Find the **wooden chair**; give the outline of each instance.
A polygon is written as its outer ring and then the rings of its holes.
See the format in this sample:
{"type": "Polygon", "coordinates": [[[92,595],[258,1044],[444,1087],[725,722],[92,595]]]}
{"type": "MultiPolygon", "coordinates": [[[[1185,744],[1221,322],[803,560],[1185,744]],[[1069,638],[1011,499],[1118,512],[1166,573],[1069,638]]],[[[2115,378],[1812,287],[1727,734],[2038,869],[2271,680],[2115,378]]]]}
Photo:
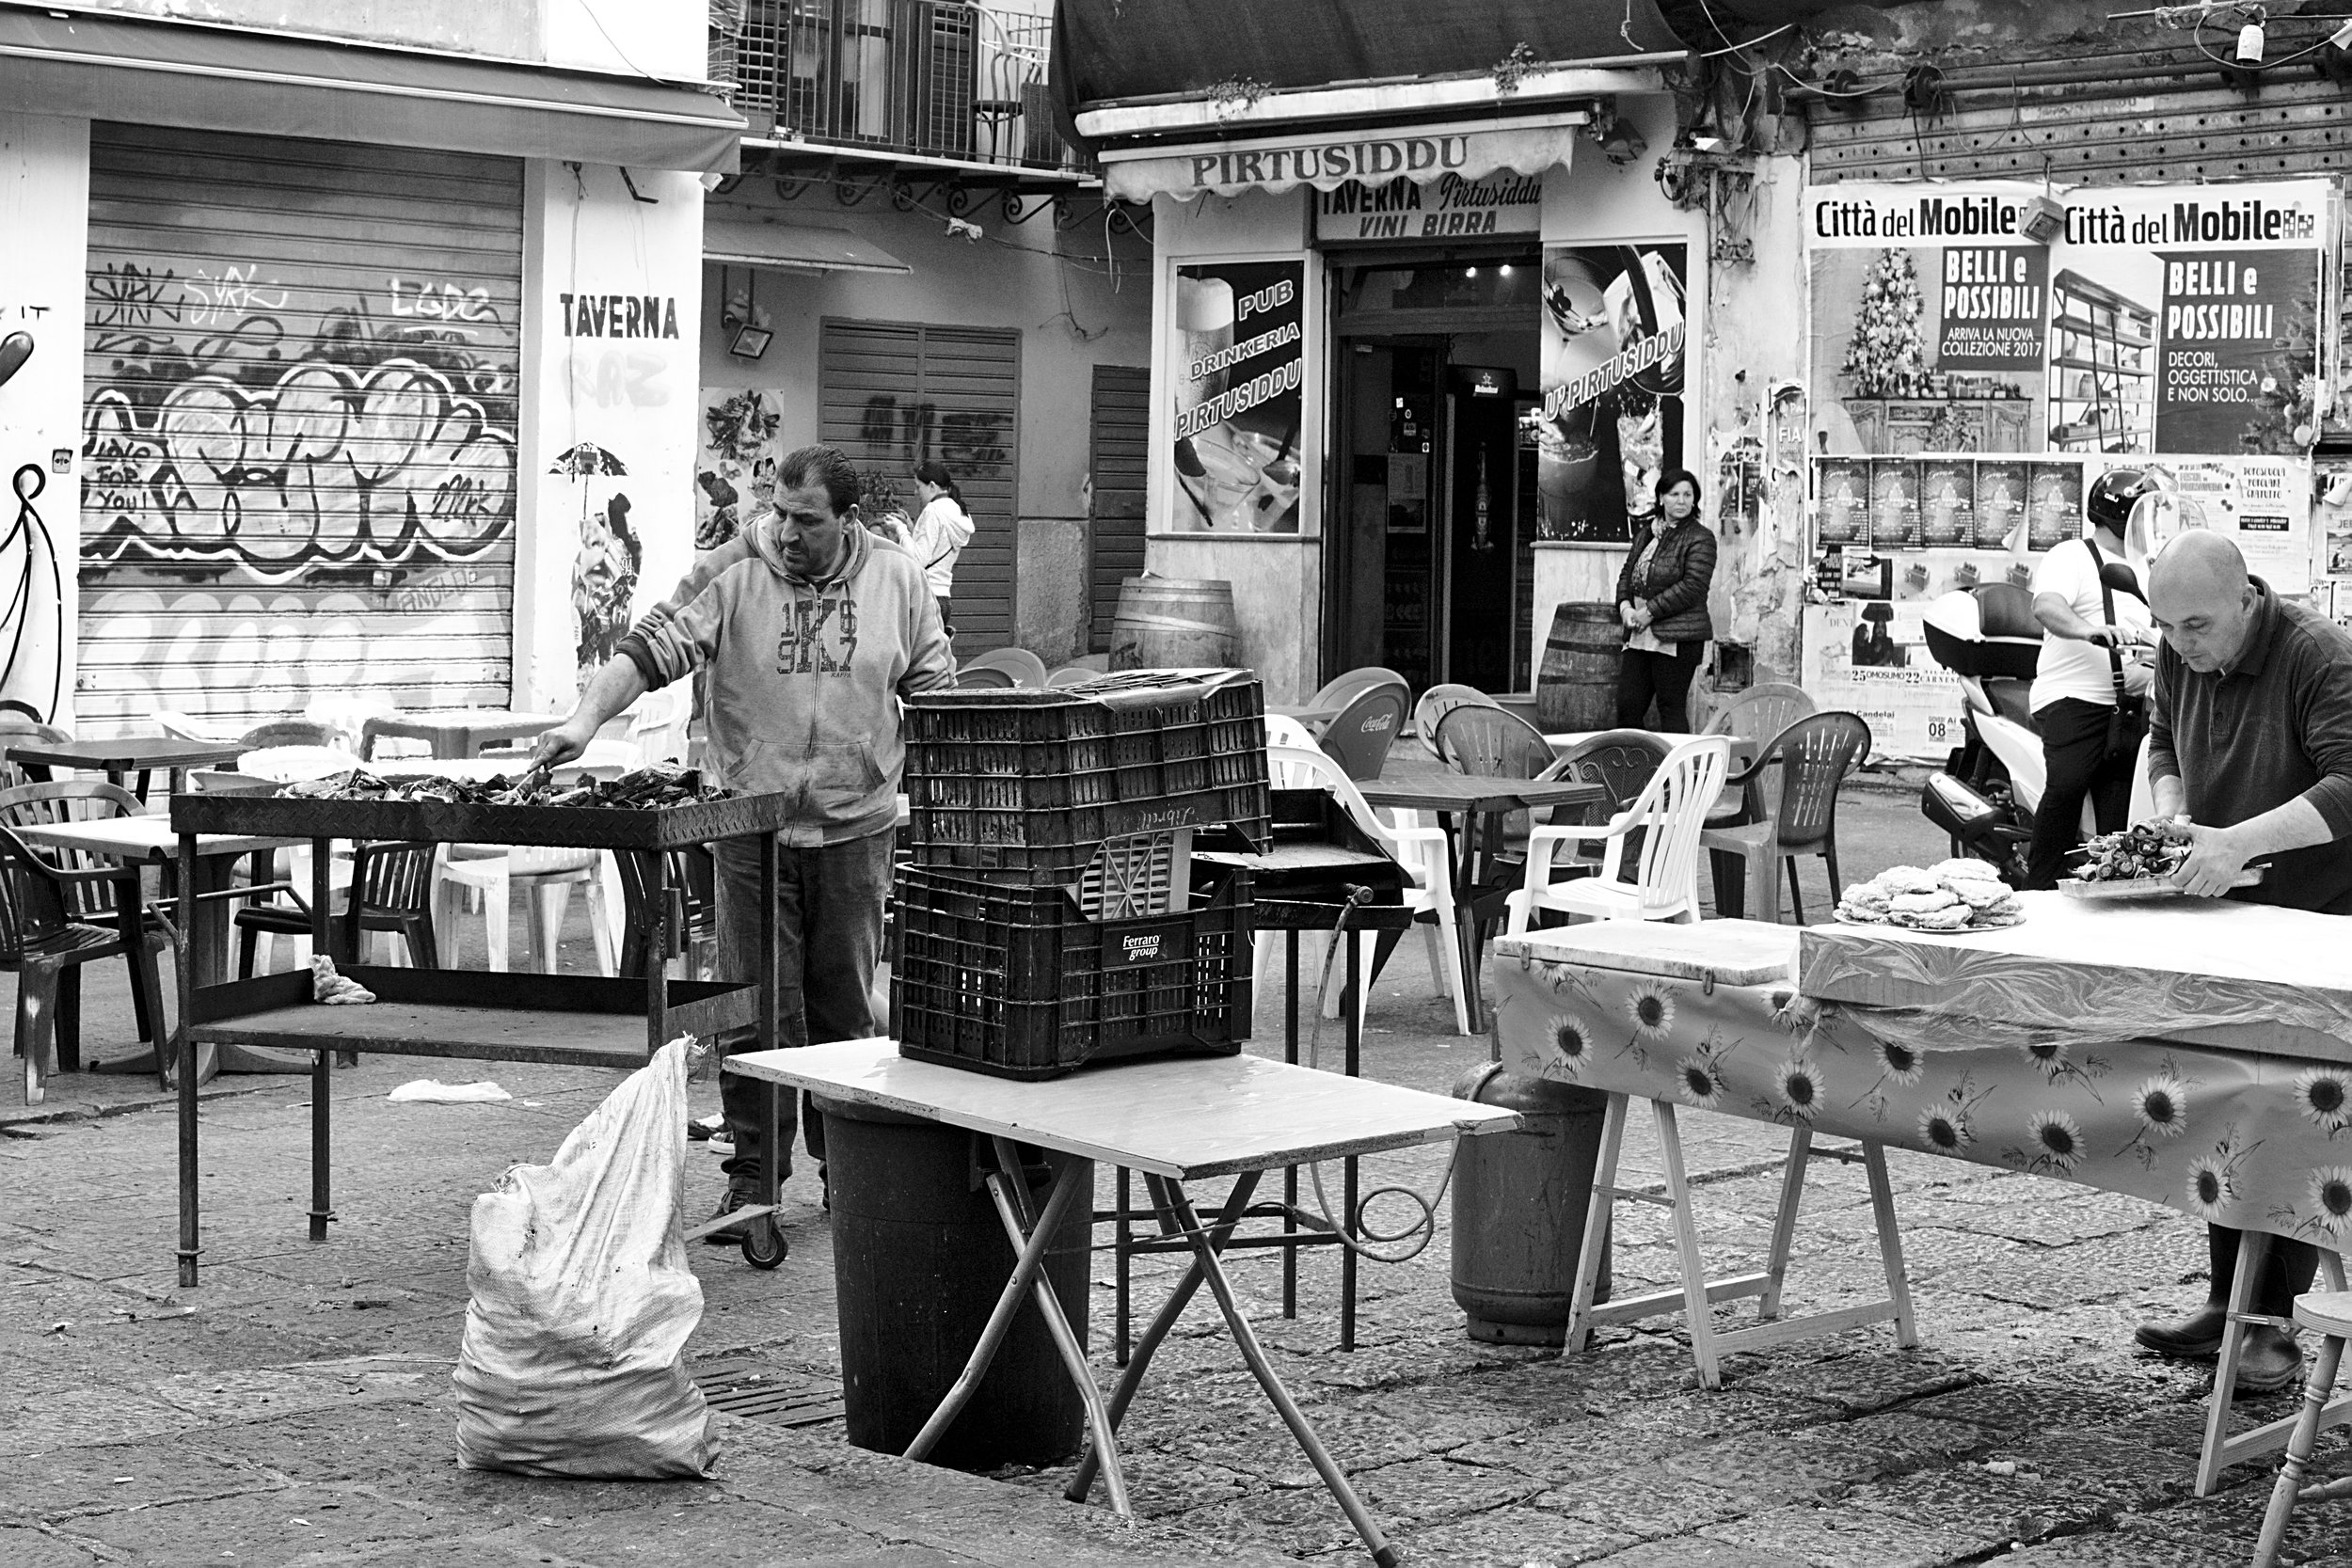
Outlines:
{"type": "Polygon", "coordinates": [[[2327,1416],[2347,1338],[2352,1338],[2352,1292],[2340,1288],[2329,1291],[2310,1291],[2296,1297],[2292,1310],[2295,1323],[2319,1337],[2319,1347],[2266,1512],[2251,1568],[2271,1568],[2277,1561],[2294,1509],[2299,1502],[2315,1502],[2352,1497],[2352,1476],[2307,1485],[2302,1482],[2319,1433],[2327,1416]]]}
{"type": "Polygon", "coordinates": [[[1352,781],[1379,778],[1391,746],[1406,721],[1407,688],[1400,680],[1363,688],[1324,728],[1318,744],[1339,763],[1352,781]]]}
{"type": "Polygon", "coordinates": [[[1754,763],[1727,782],[1742,791],[1744,823],[1706,828],[1699,842],[1710,854],[1717,914],[1773,922],[1778,920],[1777,864],[1787,862],[1791,905],[1800,925],[1804,921],[1796,858],[1818,855],[1826,862],[1832,906],[1843,895],[1835,842],[1836,808],[1841,783],[1868,752],[1872,735],[1866,721],[1852,713],[1834,711],[1801,718],[1768,742],[1754,763]],[[1778,768],[1776,791],[1763,786],[1768,768],[1778,768]]]}
{"type": "Polygon", "coordinates": [[[1729,740],[1722,736],[1700,736],[1682,743],[1672,751],[1634,803],[1603,825],[1551,825],[1535,828],[1530,834],[1523,887],[1508,895],[1509,935],[1524,934],[1539,910],[1590,918],[1695,921],[1700,917],[1694,875],[1698,841],[1708,808],[1721,791],[1727,769],[1729,740]],[[1561,846],[1597,841],[1604,850],[1598,877],[1554,882],[1550,875],[1554,857],[1561,846]],[[1630,883],[1621,879],[1620,872],[1635,830],[1644,830],[1634,855],[1638,869],[1630,883]]]}
{"type": "Polygon", "coordinates": [[[1470,686],[1459,684],[1440,684],[1426,690],[1414,707],[1412,721],[1416,736],[1434,756],[1438,753],[1435,727],[1446,713],[1458,706],[1500,706],[1491,697],[1470,686]]]}
{"type": "MultiPolygon", "coordinates": [[[[330,921],[331,956],[338,964],[356,962],[363,934],[375,931],[401,937],[410,967],[435,970],[440,967],[431,911],[434,865],[439,846],[432,842],[377,842],[355,847],[351,885],[330,921]]],[[[265,934],[308,938],[311,933],[311,910],[299,896],[289,895],[285,900],[248,905],[232,916],[239,941],[238,972],[241,978],[251,977],[258,938],[265,934]]]]}
{"type": "Polygon", "coordinates": [[[1048,673],[1043,661],[1034,653],[1021,647],[1002,647],[983,653],[963,664],[959,671],[959,684],[971,684],[963,678],[968,673],[979,671],[1001,671],[1011,676],[1010,685],[1021,688],[1042,689],[1047,685],[1048,673]]]}
{"type": "Polygon", "coordinates": [[[1383,667],[1362,667],[1345,673],[1328,681],[1316,692],[1306,705],[1317,708],[1343,708],[1360,692],[1374,686],[1391,684],[1410,689],[1402,674],[1383,667]]]}
{"type": "Polygon", "coordinates": [[[156,955],[170,938],[169,924],[140,903],[136,870],[111,863],[97,868],[65,869],[52,863],[6,828],[0,826],[0,967],[18,975],[14,1051],[24,1058],[24,1104],[44,1103],[46,1079],[59,1071],[79,1071],[80,966],[120,954],[126,960],[141,1037],[155,1044],[159,1082],[166,1086],[172,1054],[160,1021],[165,1017],[156,955]],[[99,908],[124,911],[100,921],[85,918],[82,911],[99,908]]]}

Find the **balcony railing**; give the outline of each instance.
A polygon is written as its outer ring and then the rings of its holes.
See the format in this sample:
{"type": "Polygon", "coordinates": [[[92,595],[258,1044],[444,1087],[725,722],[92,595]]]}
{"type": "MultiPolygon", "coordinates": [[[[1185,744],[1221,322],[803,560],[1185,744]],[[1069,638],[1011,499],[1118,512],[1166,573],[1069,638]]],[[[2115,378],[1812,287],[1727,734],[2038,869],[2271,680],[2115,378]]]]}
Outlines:
{"type": "Polygon", "coordinates": [[[962,0],[748,0],[735,47],[733,103],[752,121],[753,134],[879,152],[895,152],[1019,167],[1078,170],[1082,164],[1055,131],[1047,95],[1050,17],[1002,12],[962,0]]]}

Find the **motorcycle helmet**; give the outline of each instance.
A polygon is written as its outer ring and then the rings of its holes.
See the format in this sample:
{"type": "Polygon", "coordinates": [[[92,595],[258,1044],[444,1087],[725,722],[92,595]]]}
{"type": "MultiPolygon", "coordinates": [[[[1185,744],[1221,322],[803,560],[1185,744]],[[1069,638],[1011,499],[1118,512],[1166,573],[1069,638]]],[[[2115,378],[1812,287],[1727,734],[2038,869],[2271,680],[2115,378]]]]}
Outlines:
{"type": "Polygon", "coordinates": [[[2160,495],[2163,489],[2155,477],[2147,470],[2127,467],[2108,470],[2093,483],[2085,498],[2086,512],[2094,526],[2109,529],[2120,537],[2123,537],[2135,508],[2143,498],[2160,495]]]}

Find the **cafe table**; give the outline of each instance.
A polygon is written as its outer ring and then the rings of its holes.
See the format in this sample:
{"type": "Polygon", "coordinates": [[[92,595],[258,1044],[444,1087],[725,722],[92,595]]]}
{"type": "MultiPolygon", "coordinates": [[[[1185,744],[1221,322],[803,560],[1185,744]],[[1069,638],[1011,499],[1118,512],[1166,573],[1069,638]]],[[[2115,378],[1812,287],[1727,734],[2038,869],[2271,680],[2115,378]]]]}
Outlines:
{"type": "Polygon", "coordinates": [[[1571,781],[1539,781],[1433,770],[1408,776],[1362,781],[1359,786],[1367,803],[1376,808],[1427,812],[1437,816],[1447,835],[1455,908],[1455,926],[1470,1032],[1485,1030],[1480,977],[1479,901],[1501,856],[1504,818],[1514,812],[1580,806],[1608,800],[1603,785],[1571,781]]]}
{"type": "Polygon", "coordinates": [[[723,1070],[973,1132],[990,1192],[1018,1259],[963,1371],[904,1455],[923,1461],[969,1401],[1025,1301],[1041,1311],[1087,1412],[1092,1446],[1064,1496],[1083,1502],[1099,1466],[1115,1511],[1132,1516],[1115,1433],[1155,1354],[1202,1284],[1207,1285],[1244,1362],[1378,1564],[1391,1568],[1400,1559],[1275,1371],[1234,1293],[1219,1258],[1264,1171],[1518,1128],[1518,1114],[1461,1100],[1247,1055],[1161,1059],[1096,1067],[1045,1082],[1020,1082],[900,1057],[889,1038],[875,1037],[729,1056],[723,1070]],[[1095,1161],[1144,1174],[1158,1211],[1174,1218],[1173,1237],[1191,1243],[1192,1264],[1141,1337],[1112,1397],[1105,1402],[1051,1286],[1040,1275],[1046,1252],[1071,1205],[1088,1201],[1095,1161]],[[1020,1173],[1023,1144],[1072,1155],[1038,1210],[1020,1173]],[[1188,1182],[1234,1178],[1225,1203],[1204,1224],[1186,1191],[1188,1182]]]}
{"type": "MultiPolygon", "coordinates": [[[[256,884],[271,880],[260,868],[276,850],[300,846],[299,839],[236,834],[201,834],[197,839],[197,894],[194,928],[184,933],[187,960],[198,987],[215,985],[227,980],[234,901],[220,895],[231,888],[235,863],[246,856],[256,857],[256,884]]],[[[24,826],[11,830],[30,845],[109,858],[130,865],[175,866],[180,843],[167,816],[161,814],[116,816],[56,824],[24,826]]],[[[308,1071],[309,1063],[232,1044],[218,1046],[216,1064],[199,1060],[199,1082],[215,1073],[269,1073],[308,1071]]],[[[160,1069],[151,1048],[133,1057],[110,1061],[91,1069],[110,1073],[154,1073],[160,1069]]],[[[135,900],[126,917],[135,919],[135,900]]]]}
{"type": "MultiPolygon", "coordinates": [[[[1497,943],[1494,978],[1500,1057],[1510,1069],[1598,1091],[1610,1099],[1588,1239],[1605,1235],[1613,1151],[1631,1101],[1649,1101],[1667,1145],[1669,1206],[1678,1195],[1671,1118],[1698,1110],[1774,1123],[1792,1132],[1781,1215],[1773,1228],[1767,1304],[1776,1308],[1809,1139],[1840,1134],[1862,1143],[1900,1335],[1911,1332],[1895,1216],[1877,1149],[1889,1146],[2128,1194],[2244,1232],[2195,1489],[2209,1494],[2223,1469],[2284,1445],[2289,1419],[2231,1433],[2229,1411],[2252,1286],[2272,1234],[2313,1242],[2329,1289],[2345,1288],[2341,1255],[2352,1238],[2352,975],[2342,963],[2344,918],[2225,899],[2079,900],[2058,893],[2020,893],[2020,925],[1948,935],[1874,926],[1786,927],[1726,919],[1682,926],[1617,922],[1533,932],[1497,943]]],[[[1681,1285],[1638,1312],[1684,1311],[1704,1383],[1716,1385],[1713,1356],[1760,1329],[1709,1330],[1701,1302],[1759,1291],[1705,1278],[1687,1209],[1679,1213],[1681,1285]]],[[[1594,1250],[1580,1262],[1567,1341],[1575,1354],[1589,1324],[1637,1315],[1625,1301],[1593,1305],[1594,1250]]],[[[1838,1325],[1836,1312],[1761,1324],[1776,1340],[1838,1325]]],[[[2352,1423],[2352,1395],[2328,1404],[2326,1425],[2352,1423]]]]}
{"type": "Polygon", "coordinates": [[[12,742],[6,747],[6,760],[24,768],[32,778],[45,781],[54,768],[104,772],[109,782],[119,786],[134,773],[138,779],[132,790],[142,802],[147,800],[152,771],[167,768],[171,791],[180,789],[185,769],[230,763],[246,749],[237,742],[213,742],[167,736],[143,736],[108,739],[12,742]]]}
{"type": "Polygon", "coordinates": [[[428,743],[435,758],[467,758],[478,756],[488,745],[535,736],[564,721],[564,716],[482,708],[408,711],[369,719],[363,725],[361,757],[371,757],[375,740],[386,737],[422,739],[428,743]]]}

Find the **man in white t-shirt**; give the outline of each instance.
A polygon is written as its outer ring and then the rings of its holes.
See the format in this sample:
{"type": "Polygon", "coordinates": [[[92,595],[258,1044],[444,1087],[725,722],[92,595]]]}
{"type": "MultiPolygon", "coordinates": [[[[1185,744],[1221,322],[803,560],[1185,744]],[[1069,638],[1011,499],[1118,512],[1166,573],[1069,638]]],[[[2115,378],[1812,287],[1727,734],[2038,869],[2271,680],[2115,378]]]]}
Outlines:
{"type": "Polygon", "coordinates": [[[2068,872],[2067,856],[2079,841],[2082,802],[2091,800],[2098,832],[2113,832],[2124,826],[2137,752],[2137,731],[2116,756],[2107,754],[2111,717],[2116,713],[2115,667],[2109,650],[2122,649],[2126,693],[2137,698],[2146,692],[2151,667],[2138,654],[2154,641],[2147,608],[2138,598],[2101,588],[2100,567],[2123,559],[2123,538],[2134,503],[2154,484],[2137,469],[2119,469],[2102,476],[2085,499],[2093,531],[2089,539],[2068,540],[2050,550],[2032,576],[2033,612],[2045,631],[2028,700],[2042,741],[2047,780],[2036,809],[2025,886],[2050,889],[2068,872]]]}

